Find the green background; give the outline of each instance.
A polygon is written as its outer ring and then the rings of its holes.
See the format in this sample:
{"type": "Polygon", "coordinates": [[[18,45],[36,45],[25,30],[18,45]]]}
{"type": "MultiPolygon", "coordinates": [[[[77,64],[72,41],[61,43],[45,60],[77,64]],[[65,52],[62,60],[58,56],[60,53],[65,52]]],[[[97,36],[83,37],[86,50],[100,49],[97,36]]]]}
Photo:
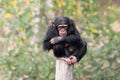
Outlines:
{"type": "Polygon", "coordinates": [[[120,22],[120,15],[119,17],[120,9],[119,0],[0,0],[0,80],[50,80],[54,79],[55,75],[55,57],[53,56],[52,51],[48,52],[43,51],[42,46],[42,44],[43,38],[48,27],[54,19],[58,16],[67,16],[74,20],[76,24],[77,29],[81,32],[81,36],[85,41],[87,41],[88,46],[88,50],[87,53],[81,61],[75,65],[74,71],[74,75],[75,79],[73,80],[119,80],[120,78],[120,26],[119,28],[120,22]]]}

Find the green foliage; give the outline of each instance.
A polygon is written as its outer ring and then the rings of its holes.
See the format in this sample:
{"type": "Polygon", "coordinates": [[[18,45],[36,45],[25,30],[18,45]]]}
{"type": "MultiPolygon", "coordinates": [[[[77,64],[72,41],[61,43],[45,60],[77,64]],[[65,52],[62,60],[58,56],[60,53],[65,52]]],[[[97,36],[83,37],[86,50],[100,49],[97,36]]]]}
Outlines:
{"type": "Polygon", "coordinates": [[[76,80],[111,80],[118,80],[120,79],[119,74],[120,76],[120,58],[119,60],[120,54],[120,34],[120,29],[118,25],[120,24],[119,19],[119,11],[118,11],[116,6],[112,4],[111,0],[105,0],[107,1],[101,0],[102,1],[94,0],[11,0],[0,0],[0,19],[1,17],[0,24],[0,79],[3,80],[50,80],[54,79],[55,75],[55,59],[53,55],[51,57],[51,54],[46,54],[49,52],[44,52],[42,49],[42,41],[48,26],[52,22],[55,17],[60,16],[67,16],[71,18],[75,21],[76,25],[76,26],[81,33],[82,38],[86,40],[88,44],[88,49],[87,53],[83,59],[77,64],[76,63],[74,71],[75,79],[76,80]]]}

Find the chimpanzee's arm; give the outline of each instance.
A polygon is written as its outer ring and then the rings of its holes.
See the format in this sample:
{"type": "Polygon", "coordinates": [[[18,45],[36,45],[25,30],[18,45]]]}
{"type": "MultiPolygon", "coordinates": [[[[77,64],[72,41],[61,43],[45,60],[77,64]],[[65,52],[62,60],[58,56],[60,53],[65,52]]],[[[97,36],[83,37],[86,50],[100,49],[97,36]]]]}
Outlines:
{"type": "MultiPolygon", "coordinates": [[[[81,42],[78,42],[82,40],[81,39],[79,32],[76,30],[74,33],[70,34],[65,37],[57,36],[58,37],[53,37],[52,39],[54,44],[59,43],[64,43],[75,44],[79,44],[81,42]]],[[[51,42],[52,42],[52,41],[51,40],[51,42]]]]}
{"type": "Polygon", "coordinates": [[[80,47],[76,53],[73,55],[77,58],[77,62],[79,62],[86,53],[87,49],[87,43],[84,41],[82,41],[80,45],[80,47]]]}
{"type": "Polygon", "coordinates": [[[53,26],[50,26],[47,31],[47,32],[43,41],[43,48],[44,50],[48,50],[53,49],[54,56],[58,57],[62,57],[65,56],[65,48],[64,43],[59,43],[53,44],[49,41],[54,37],[57,36],[55,32],[55,30],[53,26]]]}
{"type": "Polygon", "coordinates": [[[55,35],[55,32],[53,27],[51,25],[48,29],[43,41],[43,48],[44,50],[48,50],[52,49],[53,45],[50,43],[51,37],[52,39],[55,35]]]}
{"type": "Polygon", "coordinates": [[[71,45],[71,43],[76,44],[74,43],[79,43],[80,40],[81,42],[80,32],[79,34],[78,29],[77,31],[76,29],[74,34],[71,34],[65,37],[64,39],[66,43],[70,43],[71,45]]]}

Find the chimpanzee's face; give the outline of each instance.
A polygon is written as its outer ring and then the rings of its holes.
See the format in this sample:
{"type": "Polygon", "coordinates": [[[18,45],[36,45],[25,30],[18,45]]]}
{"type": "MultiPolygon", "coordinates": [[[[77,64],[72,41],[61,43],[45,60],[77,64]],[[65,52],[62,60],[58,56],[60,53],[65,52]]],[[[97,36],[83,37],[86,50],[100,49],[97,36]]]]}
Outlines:
{"type": "Polygon", "coordinates": [[[57,29],[57,32],[59,36],[64,36],[68,35],[68,30],[70,34],[70,19],[67,17],[59,17],[54,20],[55,29],[57,29]]]}
{"type": "Polygon", "coordinates": [[[67,31],[68,25],[64,24],[61,24],[60,26],[59,24],[57,28],[60,36],[66,36],[67,35],[67,31]]]}

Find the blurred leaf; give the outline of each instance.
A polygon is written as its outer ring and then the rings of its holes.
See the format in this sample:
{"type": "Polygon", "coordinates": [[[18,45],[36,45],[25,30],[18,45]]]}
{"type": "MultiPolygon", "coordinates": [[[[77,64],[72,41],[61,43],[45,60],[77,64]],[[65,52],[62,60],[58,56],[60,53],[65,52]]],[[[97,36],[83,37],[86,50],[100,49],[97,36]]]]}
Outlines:
{"type": "Polygon", "coordinates": [[[101,0],[55,0],[57,1],[51,0],[12,0],[14,1],[8,0],[0,0],[0,19],[1,17],[0,24],[0,55],[1,53],[0,60],[0,78],[1,80],[5,80],[7,78],[10,80],[50,80],[54,79],[55,75],[55,58],[52,54],[51,50],[49,55],[48,52],[43,52],[42,47],[42,41],[48,27],[55,18],[55,17],[60,16],[67,16],[74,20],[75,23],[77,28],[80,32],[81,33],[81,37],[86,41],[87,41],[88,46],[88,50],[86,55],[82,58],[80,62],[75,65],[74,72],[75,80],[119,80],[120,64],[119,66],[120,60],[119,61],[120,53],[120,43],[119,18],[119,7],[114,4],[113,0],[107,0],[109,1],[101,0]]]}
{"type": "Polygon", "coordinates": [[[8,18],[8,19],[13,17],[13,15],[9,13],[7,13],[3,16],[6,18],[8,18]]]}

